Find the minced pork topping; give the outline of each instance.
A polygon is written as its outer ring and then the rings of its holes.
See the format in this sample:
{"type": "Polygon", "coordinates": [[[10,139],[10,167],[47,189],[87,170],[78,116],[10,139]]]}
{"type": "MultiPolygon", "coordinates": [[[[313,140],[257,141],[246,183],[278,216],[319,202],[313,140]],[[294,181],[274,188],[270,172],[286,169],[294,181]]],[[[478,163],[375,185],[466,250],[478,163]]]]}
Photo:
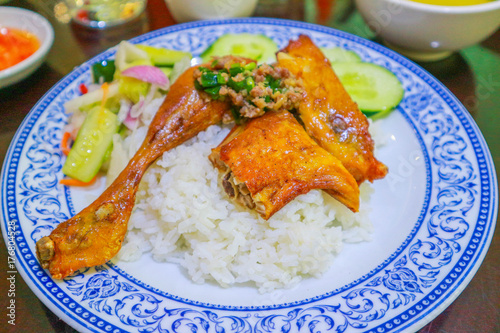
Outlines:
{"type": "Polygon", "coordinates": [[[267,64],[258,65],[243,58],[231,56],[215,57],[210,67],[200,67],[194,72],[195,85],[197,89],[202,90],[214,99],[223,99],[230,98],[233,105],[233,119],[238,123],[244,118],[253,118],[263,115],[266,111],[275,110],[286,110],[291,111],[298,108],[304,92],[302,82],[296,78],[286,69],[267,64]]]}

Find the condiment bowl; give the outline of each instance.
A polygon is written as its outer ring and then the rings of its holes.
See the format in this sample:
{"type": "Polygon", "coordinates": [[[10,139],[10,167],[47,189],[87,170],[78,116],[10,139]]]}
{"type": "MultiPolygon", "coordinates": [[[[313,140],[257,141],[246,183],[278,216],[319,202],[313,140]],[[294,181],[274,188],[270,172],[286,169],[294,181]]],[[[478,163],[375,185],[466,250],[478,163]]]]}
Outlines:
{"type": "Polygon", "coordinates": [[[53,43],[54,37],[54,31],[47,19],[37,13],[21,8],[2,6],[0,9],[0,29],[3,27],[20,29],[34,34],[39,40],[40,46],[36,52],[24,60],[10,67],[0,71],[0,88],[6,87],[22,80],[35,71],[44,61],[53,43]]]}
{"type": "Polygon", "coordinates": [[[197,20],[226,18],[237,17],[247,17],[252,15],[256,7],[258,0],[182,0],[165,0],[168,8],[174,19],[178,22],[185,22],[197,20]]]}
{"type": "Polygon", "coordinates": [[[368,26],[389,46],[401,53],[416,60],[425,61],[431,61],[441,59],[449,55],[453,52],[475,44],[481,42],[495,32],[500,26],[500,0],[493,1],[485,4],[461,6],[445,6],[424,4],[407,0],[355,0],[357,7],[368,26]]]}

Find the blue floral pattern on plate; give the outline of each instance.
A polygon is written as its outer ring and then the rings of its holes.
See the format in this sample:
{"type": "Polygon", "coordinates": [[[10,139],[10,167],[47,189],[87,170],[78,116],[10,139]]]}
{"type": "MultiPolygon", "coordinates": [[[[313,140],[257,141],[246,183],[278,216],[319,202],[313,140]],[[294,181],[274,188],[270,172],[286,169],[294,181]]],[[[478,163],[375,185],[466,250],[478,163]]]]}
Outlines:
{"type": "Polygon", "coordinates": [[[15,223],[18,269],[38,297],[67,322],[81,331],[104,332],[256,332],[394,332],[417,329],[433,318],[458,296],[480,265],[492,236],[498,207],[498,189],[491,157],[483,138],[467,111],[442,85],[420,68],[404,58],[372,42],[328,28],[290,21],[265,19],[237,19],[239,20],[197,22],[170,27],[138,37],[133,42],[186,50],[199,54],[220,35],[229,32],[262,33],[272,38],[282,47],[291,39],[302,33],[309,34],[319,46],[338,46],[355,51],[366,61],[376,63],[394,72],[403,83],[406,93],[398,111],[413,130],[425,159],[426,185],[420,216],[410,224],[415,225],[402,244],[382,263],[359,278],[337,289],[293,302],[256,306],[236,306],[191,300],[149,286],[112,263],[80,271],[62,281],[54,281],[38,264],[34,251],[34,243],[75,212],[70,191],[58,186],[63,158],[58,147],[66,117],[63,111],[63,103],[78,95],[78,86],[90,80],[89,65],[114,55],[113,48],[77,68],[48,92],[34,107],[16,134],[7,155],[2,173],[2,224],[5,238],[7,223],[15,223]]]}

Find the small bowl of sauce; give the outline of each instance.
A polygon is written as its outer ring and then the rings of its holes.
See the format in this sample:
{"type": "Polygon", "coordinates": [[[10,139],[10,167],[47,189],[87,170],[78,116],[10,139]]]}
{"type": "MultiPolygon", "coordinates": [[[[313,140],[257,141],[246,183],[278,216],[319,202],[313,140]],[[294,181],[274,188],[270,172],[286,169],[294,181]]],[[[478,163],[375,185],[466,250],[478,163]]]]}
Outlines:
{"type": "Polygon", "coordinates": [[[0,26],[0,70],[3,70],[13,66],[28,58],[38,50],[40,46],[40,42],[36,35],[27,31],[14,28],[0,26]]]}
{"type": "Polygon", "coordinates": [[[0,88],[6,87],[19,81],[25,78],[35,71],[43,62],[52,45],[54,37],[54,32],[49,22],[42,16],[29,10],[13,7],[2,7],[0,10],[0,88]]]}

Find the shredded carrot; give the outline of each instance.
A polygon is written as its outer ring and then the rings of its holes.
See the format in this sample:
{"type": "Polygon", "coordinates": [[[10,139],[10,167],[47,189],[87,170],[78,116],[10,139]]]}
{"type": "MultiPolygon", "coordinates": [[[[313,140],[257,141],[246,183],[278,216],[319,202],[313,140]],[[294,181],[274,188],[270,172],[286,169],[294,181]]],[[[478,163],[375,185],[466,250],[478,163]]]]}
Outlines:
{"type": "Polygon", "coordinates": [[[106,101],[107,101],[109,89],[109,84],[106,82],[105,82],[102,84],[103,96],[101,103],[101,111],[104,110],[106,101]]]}
{"type": "Polygon", "coordinates": [[[60,146],[62,151],[64,155],[68,156],[70,151],[70,148],[68,144],[71,134],[70,132],[65,132],[63,135],[60,146]]]}
{"type": "Polygon", "coordinates": [[[59,181],[60,184],[67,186],[80,186],[82,187],[91,185],[96,182],[97,176],[96,174],[89,182],[85,182],[78,180],[70,178],[64,178],[59,181]]]}

